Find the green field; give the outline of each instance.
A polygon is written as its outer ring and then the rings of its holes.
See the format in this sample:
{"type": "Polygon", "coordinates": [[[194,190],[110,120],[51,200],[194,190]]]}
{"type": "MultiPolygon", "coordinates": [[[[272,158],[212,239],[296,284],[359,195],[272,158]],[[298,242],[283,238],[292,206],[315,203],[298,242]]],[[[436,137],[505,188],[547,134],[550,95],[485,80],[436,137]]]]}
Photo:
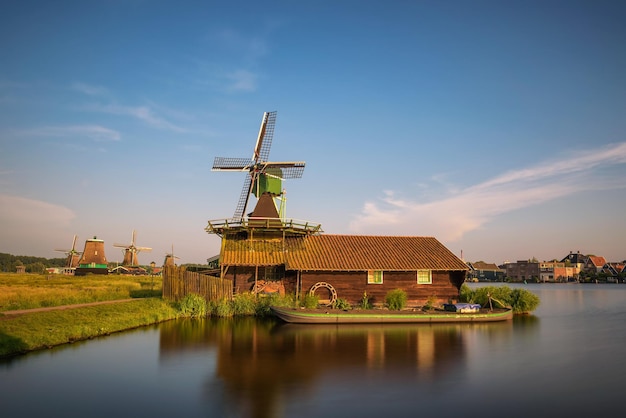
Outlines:
{"type": "Polygon", "coordinates": [[[180,313],[172,304],[161,299],[161,278],[146,276],[121,276],[113,275],[103,276],[89,275],[80,277],[51,275],[0,273],[0,356],[8,356],[91,338],[146,325],[153,324],[178,317],[180,313]],[[116,300],[136,299],[134,300],[111,304],[10,315],[10,311],[41,308],[116,300]]]}
{"type": "Polygon", "coordinates": [[[76,276],[32,274],[0,273],[0,312],[6,311],[58,306],[92,302],[133,298],[160,297],[162,292],[162,278],[157,276],[90,275],[84,276],[76,276]]]}

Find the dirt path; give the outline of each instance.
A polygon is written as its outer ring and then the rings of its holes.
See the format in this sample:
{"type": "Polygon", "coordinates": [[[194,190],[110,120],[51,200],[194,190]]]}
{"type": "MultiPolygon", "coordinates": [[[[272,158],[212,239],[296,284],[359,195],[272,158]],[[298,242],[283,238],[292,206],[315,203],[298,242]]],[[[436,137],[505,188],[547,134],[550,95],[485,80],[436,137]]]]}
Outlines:
{"type": "Polygon", "coordinates": [[[62,310],[79,308],[100,305],[117,303],[128,302],[141,299],[132,299],[125,299],[104,301],[85,303],[68,305],[49,307],[39,308],[20,310],[13,310],[0,312],[0,320],[9,318],[25,314],[58,310],[62,310]]]}

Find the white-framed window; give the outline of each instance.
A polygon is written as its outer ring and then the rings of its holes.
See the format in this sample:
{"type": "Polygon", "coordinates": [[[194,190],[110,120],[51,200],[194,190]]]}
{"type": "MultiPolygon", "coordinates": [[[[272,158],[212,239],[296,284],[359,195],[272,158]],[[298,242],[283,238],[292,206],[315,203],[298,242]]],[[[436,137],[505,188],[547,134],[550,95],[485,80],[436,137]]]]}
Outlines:
{"type": "Polygon", "coordinates": [[[432,284],[432,271],[430,270],[418,270],[417,273],[417,284],[432,284]]]}
{"type": "Polygon", "coordinates": [[[383,271],[381,270],[369,270],[368,273],[368,284],[382,284],[383,282],[383,271]]]}

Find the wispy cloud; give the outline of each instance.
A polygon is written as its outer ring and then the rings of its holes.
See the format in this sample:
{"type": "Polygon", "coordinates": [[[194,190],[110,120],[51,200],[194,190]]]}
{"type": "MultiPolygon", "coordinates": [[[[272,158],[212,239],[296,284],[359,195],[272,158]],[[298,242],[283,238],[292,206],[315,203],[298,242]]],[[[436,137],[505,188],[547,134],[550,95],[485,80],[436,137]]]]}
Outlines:
{"type": "Polygon", "coordinates": [[[604,189],[615,189],[625,187],[622,178],[598,178],[597,174],[598,168],[607,168],[626,163],[626,143],[618,143],[597,149],[580,152],[523,169],[508,172],[484,182],[467,188],[458,190],[453,194],[438,200],[423,202],[398,198],[393,191],[385,191],[385,196],[379,201],[365,203],[361,213],[350,224],[351,230],[361,233],[380,233],[404,235],[433,235],[445,241],[455,241],[461,239],[463,235],[484,225],[497,216],[509,212],[589,190],[604,189]]]}
{"type": "Polygon", "coordinates": [[[111,93],[105,87],[99,86],[90,85],[85,83],[79,82],[74,82],[71,86],[72,89],[87,95],[90,96],[107,96],[111,93]]]}
{"type": "Polygon", "coordinates": [[[237,31],[230,29],[224,29],[215,33],[215,38],[225,49],[230,51],[238,56],[245,61],[253,63],[263,56],[267,55],[269,49],[267,43],[263,37],[255,36],[247,36],[242,34],[237,31]]]}
{"type": "Polygon", "coordinates": [[[112,141],[119,141],[121,138],[120,132],[97,125],[69,125],[67,126],[51,126],[15,131],[11,132],[15,135],[22,136],[57,137],[70,137],[74,138],[79,137],[85,137],[97,142],[112,141]]]}
{"type": "Polygon", "coordinates": [[[251,92],[257,90],[257,75],[249,71],[245,70],[237,70],[233,72],[226,75],[227,80],[229,81],[228,85],[228,89],[232,91],[245,92],[251,92]]]}
{"type": "Polygon", "coordinates": [[[68,241],[72,236],[68,232],[76,216],[74,212],[66,207],[40,200],[4,194],[0,194],[0,228],[2,238],[0,244],[5,252],[9,251],[14,254],[46,254],[64,244],[58,240],[67,235],[68,241]]]}
{"type": "Polygon", "coordinates": [[[153,109],[147,106],[140,106],[134,107],[109,104],[110,105],[94,105],[88,106],[88,109],[111,114],[129,116],[137,119],[155,128],[168,130],[176,132],[186,132],[187,130],[155,115],[153,109]]]}
{"type": "Polygon", "coordinates": [[[75,216],[73,211],[65,207],[43,201],[8,195],[4,194],[0,194],[0,225],[3,225],[3,229],[14,229],[18,230],[28,224],[31,229],[33,223],[45,225],[47,226],[51,224],[61,227],[68,226],[75,216]]]}
{"type": "Polygon", "coordinates": [[[257,91],[259,83],[259,74],[258,69],[261,65],[263,58],[269,54],[270,50],[267,40],[268,35],[277,25],[266,22],[253,29],[262,33],[253,35],[228,28],[212,32],[209,37],[211,47],[215,49],[220,57],[220,64],[216,65],[215,60],[205,61],[194,59],[201,75],[194,80],[197,84],[211,86],[218,90],[229,93],[244,93],[257,91]]]}

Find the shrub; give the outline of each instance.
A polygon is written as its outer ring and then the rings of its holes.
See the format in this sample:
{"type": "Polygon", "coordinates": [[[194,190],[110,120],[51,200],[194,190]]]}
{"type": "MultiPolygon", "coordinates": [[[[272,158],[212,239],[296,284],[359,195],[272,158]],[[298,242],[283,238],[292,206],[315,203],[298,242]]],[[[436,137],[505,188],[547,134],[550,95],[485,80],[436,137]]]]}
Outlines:
{"type": "Polygon", "coordinates": [[[406,305],[407,299],[407,295],[405,291],[401,289],[395,289],[388,292],[385,297],[385,301],[387,305],[390,310],[399,310],[403,309],[406,305]]]}
{"type": "Polygon", "coordinates": [[[483,287],[475,288],[472,298],[474,303],[479,304],[483,307],[488,307],[490,302],[490,297],[492,300],[492,306],[495,302],[496,306],[502,305],[510,306],[510,300],[511,288],[504,286],[487,286],[483,287]]]}
{"type": "Polygon", "coordinates": [[[237,316],[246,315],[255,315],[257,308],[257,301],[255,295],[251,292],[247,292],[241,293],[235,295],[232,302],[233,314],[237,316]]]}
{"type": "Polygon", "coordinates": [[[207,303],[205,299],[201,296],[197,294],[187,294],[180,302],[178,308],[182,316],[190,317],[194,318],[206,316],[207,314],[207,303]]]}
{"type": "Polygon", "coordinates": [[[256,314],[259,316],[267,316],[271,315],[270,306],[286,307],[295,307],[297,306],[294,295],[286,295],[282,296],[277,293],[273,293],[265,295],[259,297],[256,302],[256,314]]]}
{"type": "Polygon", "coordinates": [[[319,303],[319,298],[317,295],[308,293],[307,294],[306,293],[301,301],[301,306],[311,309],[312,308],[317,308],[317,307],[319,303]]]}
{"type": "Polygon", "coordinates": [[[525,289],[518,289],[511,290],[510,299],[510,304],[512,307],[514,313],[522,314],[529,313],[536,309],[539,305],[540,301],[539,297],[533,293],[525,289]]]}
{"type": "Polygon", "coordinates": [[[435,295],[430,295],[432,296],[429,296],[426,302],[423,307],[424,309],[429,310],[433,309],[435,304],[437,301],[437,299],[435,295]]]}
{"type": "Polygon", "coordinates": [[[351,305],[350,304],[347,300],[340,298],[339,298],[333,303],[333,307],[337,309],[347,310],[351,309],[351,305]]]}
{"type": "Polygon", "coordinates": [[[459,299],[461,302],[474,303],[476,302],[473,300],[474,292],[466,283],[463,283],[460,289],[459,295],[459,299]]]}
{"type": "Polygon", "coordinates": [[[540,302],[539,297],[533,293],[525,289],[518,288],[512,289],[507,286],[487,286],[474,289],[468,288],[470,287],[463,283],[460,293],[460,301],[479,304],[483,307],[490,307],[490,298],[492,299],[491,306],[498,307],[511,307],[514,313],[518,314],[531,312],[536,309],[540,302]]]}

